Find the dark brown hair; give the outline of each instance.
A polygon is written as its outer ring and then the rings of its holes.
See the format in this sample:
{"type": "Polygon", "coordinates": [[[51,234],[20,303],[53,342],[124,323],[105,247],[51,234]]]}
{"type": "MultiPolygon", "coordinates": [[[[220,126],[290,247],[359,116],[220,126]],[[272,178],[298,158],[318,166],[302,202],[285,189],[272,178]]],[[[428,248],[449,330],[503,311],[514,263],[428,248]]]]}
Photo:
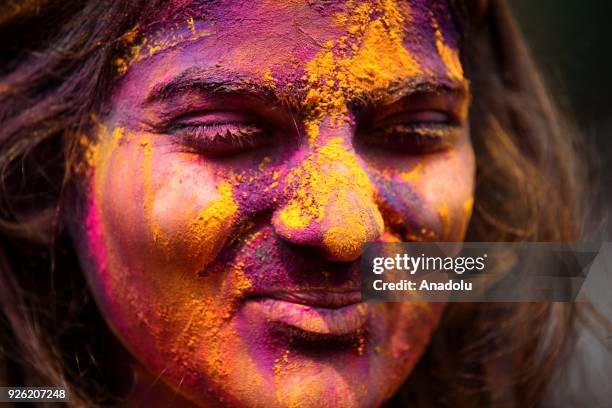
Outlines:
{"type": "MultiPolygon", "coordinates": [[[[78,159],[80,135],[87,135],[92,125],[92,113],[99,112],[117,72],[111,61],[121,50],[121,38],[144,17],[145,10],[155,9],[158,2],[132,1],[11,1],[0,9],[0,311],[0,342],[7,368],[4,382],[11,385],[39,384],[69,387],[74,405],[117,404],[129,390],[129,370],[118,367],[119,362],[129,360],[105,324],[92,301],[63,225],[71,221],[66,192],[75,185],[74,168],[78,159]]],[[[584,210],[585,164],[581,162],[573,129],[563,122],[542,82],[504,1],[450,1],[465,35],[462,56],[472,88],[471,132],[477,158],[475,210],[466,239],[476,241],[574,241],[580,239],[584,210]]],[[[448,307],[427,351],[392,403],[410,403],[420,406],[532,406],[540,403],[557,367],[571,347],[573,323],[579,312],[573,304],[551,303],[455,304],[448,307]]]]}

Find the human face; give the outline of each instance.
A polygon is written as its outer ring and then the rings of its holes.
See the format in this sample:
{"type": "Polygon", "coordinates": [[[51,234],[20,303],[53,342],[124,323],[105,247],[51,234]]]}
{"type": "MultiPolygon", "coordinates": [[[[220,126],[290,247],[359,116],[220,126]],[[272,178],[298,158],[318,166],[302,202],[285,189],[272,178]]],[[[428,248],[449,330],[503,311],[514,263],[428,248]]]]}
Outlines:
{"type": "Polygon", "coordinates": [[[192,14],[177,13],[132,45],[130,55],[116,61],[122,74],[109,101],[109,109],[87,151],[89,165],[82,233],[75,233],[90,286],[107,321],[140,363],[187,397],[202,405],[293,406],[374,406],[391,396],[407,377],[427,345],[445,305],[419,302],[386,304],[360,300],[358,262],[364,243],[375,242],[462,240],[471,211],[474,171],[473,153],[467,128],[468,91],[457,52],[458,36],[445,2],[435,5],[430,1],[382,2],[236,1],[185,8],[192,14]]]}

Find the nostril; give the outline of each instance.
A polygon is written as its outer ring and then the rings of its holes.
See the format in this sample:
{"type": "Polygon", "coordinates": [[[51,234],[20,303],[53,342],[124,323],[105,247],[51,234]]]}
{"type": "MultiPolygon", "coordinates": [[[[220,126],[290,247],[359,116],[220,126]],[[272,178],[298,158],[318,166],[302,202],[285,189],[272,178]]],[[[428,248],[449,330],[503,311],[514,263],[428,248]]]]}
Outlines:
{"type": "Polygon", "coordinates": [[[353,262],[360,257],[364,249],[365,244],[378,240],[383,231],[383,222],[381,214],[374,205],[365,208],[359,205],[354,206],[353,211],[346,211],[350,207],[345,199],[341,202],[337,201],[327,207],[325,213],[328,215],[319,219],[314,214],[310,214],[296,203],[290,203],[285,207],[277,211],[272,218],[272,224],[275,231],[280,238],[292,244],[316,248],[328,261],[337,262],[353,262]]]}

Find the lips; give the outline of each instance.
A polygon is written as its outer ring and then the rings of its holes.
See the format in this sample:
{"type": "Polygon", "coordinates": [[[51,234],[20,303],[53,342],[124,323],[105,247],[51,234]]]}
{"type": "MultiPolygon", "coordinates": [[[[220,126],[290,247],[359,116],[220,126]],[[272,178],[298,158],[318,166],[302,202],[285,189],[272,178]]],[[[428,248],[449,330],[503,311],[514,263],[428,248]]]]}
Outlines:
{"type": "Polygon", "coordinates": [[[282,301],[315,307],[330,309],[336,309],[359,303],[361,300],[361,292],[356,290],[352,291],[311,290],[306,290],[302,291],[280,291],[267,293],[261,296],[282,301]]]}
{"type": "Polygon", "coordinates": [[[252,310],[256,309],[268,322],[281,323],[310,333],[317,334],[342,335],[353,333],[363,327],[367,320],[367,305],[361,301],[361,294],[357,291],[340,292],[326,291],[300,291],[284,292],[280,291],[254,297],[247,300],[247,307],[252,310]]]}

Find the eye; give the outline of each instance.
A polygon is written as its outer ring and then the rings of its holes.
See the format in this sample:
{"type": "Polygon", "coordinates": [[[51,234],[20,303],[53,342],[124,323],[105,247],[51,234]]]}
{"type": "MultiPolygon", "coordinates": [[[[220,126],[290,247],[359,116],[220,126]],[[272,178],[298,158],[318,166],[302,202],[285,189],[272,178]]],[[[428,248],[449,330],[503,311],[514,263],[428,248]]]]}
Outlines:
{"type": "Polygon", "coordinates": [[[230,156],[254,150],[264,146],[270,145],[271,141],[264,127],[248,115],[236,112],[209,112],[207,113],[183,117],[168,126],[168,132],[177,138],[178,142],[200,154],[215,156],[230,156]]]}
{"type": "Polygon", "coordinates": [[[419,110],[399,113],[373,124],[359,134],[359,142],[366,146],[386,149],[408,154],[426,154],[438,152],[449,149],[454,143],[460,132],[460,128],[451,115],[443,111],[431,110],[419,110]]]}

